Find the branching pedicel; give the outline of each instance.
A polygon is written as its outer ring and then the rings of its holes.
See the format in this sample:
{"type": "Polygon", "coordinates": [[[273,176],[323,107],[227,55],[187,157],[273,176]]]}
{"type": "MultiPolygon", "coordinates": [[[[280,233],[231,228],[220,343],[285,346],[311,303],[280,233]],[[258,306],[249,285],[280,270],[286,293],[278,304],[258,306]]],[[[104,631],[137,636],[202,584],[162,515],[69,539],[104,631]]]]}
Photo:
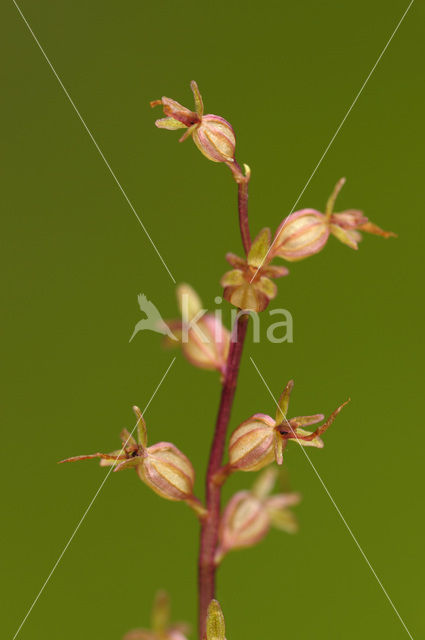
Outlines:
{"type": "MultiPolygon", "coordinates": [[[[139,409],[134,407],[137,419],[138,441],[125,429],[121,434],[122,448],[107,454],[98,453],[70,458],[66,462],[99,457],[101,466],[114,465],[114,472],[126,469],[135,469],[140,479],[164,499],[186,502],[195,512],[201,523],[198,575],[199,595],[199,640],[225,640],[224,618],[215,596],[215,579],[218,565],[229,551],[254,545],[264,538],[271,525],[291,534],[297,530],[297,522],[289,507],[298,503],[299,494],[271,494],[276,478],[276,471],[268,466],[274,461],[281,466],[286,445],[292,439],[302,446],[323,447],[322,436],[348,401],[339,406],[321,426],[310,432],[303,428],[325,420],[323,414],[286,418],[293,381],[288,382],[281,396],[275,418],[259,413],[246,420],[235,429],[230,438],[227,464],[223,460],[227,433],[250,312],[262,312],[277,294],[275,279],[289,274],[286,266],[271,264],[276,257],[291,262],[312,256],[323,249],[331,235],[356,250],[363,231],[387,238],[394,235],[373,224],[358,209],[334,213],[336,198],[344,183],[344,177],[336,184],[323,213],[311,208],[295,212],[283,221],[273,237],[269,228],[262,229],[252,243],[248,221],[248,188],[251,172],[247,165],[242,169],[235,159],[235,135],[231,126],[223,117],[204,113],[203,101],[195,81],[191,85],[195,102],[195,112],[166,97],[152,102],[151,106],[162,106],[165,116],[155,122],[157,127],[170,130],[185,129],[181,142],[191,136],[197,147],[210,161],[227,164],[238,187],[238,203],[239,223],[245,257],[227,254],[226,259],[234,269],[224,274],[221,281],[226,299],[239,310],[230,333],[213,314],[204,315],[199,322],[203,338],[190,326],[202,306],[199,298],[189,285],[180,285],[177,292],[183,319],[167,323],[188,360],[196,367],[220,371],[222,390],[207,472],[205,506],[193,493],[195,474],[191,462],[173,443],[161,442],[148,447],[146,425],[139,409]],[[255,471],[267,467],[257,479],[251,491],[237,492],[221,512],[221,487],[229,475],[237,471],[255,471]]],[[[129,631],[124,640],[185,640],[186,628],[182,625],[169,625],[169,599],[161,592],[155,600],[151,631],[143,629],[129,631]]],[[[170,347],[175,342],[165,338],[170,347]]]]}

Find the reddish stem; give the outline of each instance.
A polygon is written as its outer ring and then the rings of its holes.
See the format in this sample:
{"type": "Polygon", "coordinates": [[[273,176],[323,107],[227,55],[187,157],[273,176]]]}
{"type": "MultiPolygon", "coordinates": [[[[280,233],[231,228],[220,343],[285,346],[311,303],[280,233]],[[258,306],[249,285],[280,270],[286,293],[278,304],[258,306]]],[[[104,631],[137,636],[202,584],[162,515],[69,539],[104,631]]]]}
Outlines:
{"type": "Polygon", "coordinates": [[[218,539],[218,533],[220,518],[221,486],[213,481],[214,475],[221,469],[227,430],[237,383],[238,374],[249,316],[245,315],[240,315],[234,325],[224,381],[221,396],[213,441],[211,449],[206,481],[206,503],[208,515],[202,523],[201,528],[198,573],[199,601],[199,630],[201,639],[205,637],[205,625],[208,605],[215,596],[215,576],[216,572],[215,555],[218,539]]]}
{"type": "Polygon", "coordinates": [[[247,255],[251,247],[251,239],[249,227],[247,211],[248,203],[248,179],[246,179],[238,183],[238,200],[239,222],[243,245],[247,255]]]}
{"type": "Polygon", "coordinates": [[[251,240],[248,217],[248,185],[250,178],[250,169],[245,164],[244,166],[247,173],[244,174],[239,164],[235,161],[227,164],[232,172],[234,178],[238,185],[238,201],[239,223],[243,246],[246,254],[247,255],[251,247],[251,240]]]}
{"type": "MultiPolygon", "coordinates": [[[[216,572],[215,555],[217,547],[220,520],[221,482],[214,482],[214,476],[221,470],[228,426],[236,388],[239,369],[248,323],[249,315],[239,313],[232,329],[231,341],[213,440],[211,448],[206,480],[206,500],[207,516],[201,522],[200,545],[198,567],[199,612],[199,631],[201,640],[205,639],[207,609],[211,601],[215,596],[215,580],[216,572]]],[[[245,166],[246,176],[238,163],[234,161],[228,165],[238,186],[238,205],[240,230],[245,252],[247,255],[251,246],[251,241],[248,220],[248,184],[250,177],[249,168],[245,166]]]]}

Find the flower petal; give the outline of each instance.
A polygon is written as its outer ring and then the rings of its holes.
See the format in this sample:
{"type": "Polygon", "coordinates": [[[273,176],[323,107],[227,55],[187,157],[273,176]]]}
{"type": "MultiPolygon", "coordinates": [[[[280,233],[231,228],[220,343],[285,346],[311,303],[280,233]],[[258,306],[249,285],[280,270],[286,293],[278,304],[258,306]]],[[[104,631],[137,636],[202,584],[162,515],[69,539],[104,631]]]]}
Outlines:
{"type": "Polygon", "coordinates": [[[256,291],[260,292],[266,296],[270,300],[276,297],[278,290],[277,285],[273,281],[266,277],[261,277],[259,281],[255,285],[256,291]]]}
{"type": "Polygon", "coordinates": [[[59,465],[66,462],[72,462],[84,460],[89,459],[101,458],[101,462],[102,466],[106,466],[111,464],[115,464],[116,460],[126,459],[125,453],[121,450],[117,450],[109,454],[97,453],[93,454],[76,456],[72,457],[59,461],[59,465]]]}
{"type": "Polygon", "coordinates": [[[236,255],[232,253],[227,253],[225,257],[228,262],[236,269],[242,269],[246,268],[247,264],[245,260],[236,255]]]}
{"type": "Polygon", "coordinates": [[[302,446],[309,446],[319,448],[323,448],[324,446],[323,440],[317,436],[311,439],[306,440],[302,438],[311,437],[313,433],[300,428],[297,428],[295,431],[296,438],[291,438],[291,440],[297,443],[302,446]]]}
{"type": "Polygon", "coordinates": [[[298,524],[297,520],[295,516],[291,511],[287,509],[283,509],[270,512],[270,517],[272,526],[278,529],[287,533],[293,534],[298,531],[298,524]]]}
{"type": "Polygon", "coordinates": [[[290,423],[295,429],[299,426],[306,426],[314,424],[324,419],[324,414],[314,414],[316,415],[304,416],[298,416],[294,418],[291,418],[290,423]]]}
{"type": "Polygon", "coordinates": [[[203,101],[197,84],[196,81],[191,81],[190,85],[194,96],[195,105],[196,111],[199,117],[202,118],[204,111],[203,101]]]}
{"type": "Polygon", "coordinates": [[[176,291],[179,308],[184,322],[190,323],[193,318],[202,310],[202,303],[200,298],[194,289],[189,284],[183,283],[178,286],[176,291]]]}
{"type": "Polygon", "coordinates": [[[139,444],[143,447],[147,447],[147,435],[146,424],[141,411],[139,407],[133,405],[133,410],[137,419],[137,427],[139,444]]]}
{"type": "Polygon", "coordinates": [[[350,231],[346,230],[335,224],[331,224],[329,228],[331,232],[339,241],[355,250],[359,249],[357,243],[353,238],[350,231]]]}
{"type": "Polygon", "coordinates": [[[117,472],[124,470],[128,470],[136,467],[141,464],[142,458],[141,456],[136,456],[129,458],[118,464],[114,470],[114,473],[117,472]]]}
{"type": "Polygon", "coordinates": [[[165,633],[169,625],[170,615],[170,600],[166,591],[162,590],[157,592],[155,598],[152,610],[152,614],[151,623],[152,629],[156,634],[160,635],[165,633]]]}
{"type": "Polygon", "coordinates": [[[277,470],[274,468],[268,468],[261,473],[256,480],[251,490],[251,493],[261,500],[265,499],[272,491],[276,481],[277,474],[277,470]]]}
{"type": "Polygon", "coordinates": [[[260,267],[265,260],[271,243],[271,232],[269,228],[263,228],[259,233],[253,242],[247,257],[247,261],[249,265],[256,267],[260,267]]]}
{"type": "Polygon", "coordinates": [[[231,271],[226,272],[221,278],[220,283],[223,287],[230,286],[237,286],[242,284],[245,282],[243,273],[240,269],[236,269],[231,271]]]}
{"type": "Polygon", "coordinates": [[[272,278],[277,278],[285,276],[289,274],[289,270],[285,267],[284,266],[268,265],[269,266],[262,267],[261,272],[266,276],[272,278]]]}
{"type": "Polygon", "coordinates": [[[158,119],[155,121],[155,125],[159,128],[170,130],[175,130],[183,128],[187,128],[186,125],[172,117],[167,117],[165,118],[158,119]]]}
{"type": "Polygon", "coordinates": [[[278,409],[276,413],[276,421],[279,425],[285,418],[288,410],[290,398],[291,393],[294,385],[294,381],[290,380],[287,384],[279,399],[278,404],[278,409]]]}

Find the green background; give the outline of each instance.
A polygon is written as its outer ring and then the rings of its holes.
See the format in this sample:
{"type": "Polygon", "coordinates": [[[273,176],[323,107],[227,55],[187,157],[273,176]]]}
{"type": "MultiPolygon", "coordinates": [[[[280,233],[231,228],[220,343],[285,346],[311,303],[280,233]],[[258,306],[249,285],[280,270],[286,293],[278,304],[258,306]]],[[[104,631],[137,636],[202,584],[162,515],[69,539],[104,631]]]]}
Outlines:
{"type": "MultiPolygon", "coordinates": [[[[11,638],[105,475],[95,463],[57,467],[56,461],[69,455],[115,449],[121,427],[134,425],[131,404],[145,406],[171,360],[157,335],[144,333],[127,342],[140,316],[136,294],[144,292],[167,318],[177,315],[173,284],[11,1],[5,0],[1,8],[2,165],[1,172],[3,310],[2,455],[1,637],[11,638]]],[[[241,252],[235,205],[235,188],[228,170],[203,158],[190,140],[179,146],[177,133],[157,131],[148,102],[165,94],[191,107],[190,79],[198,80],[208,112],[224,115],[236,129],[238,159],[251,165],[250,216],[253,232],[266,225],[276,228],[293,204],[407,6],[407,1],[189,2],[21,0],[24,13],[178,282],[190,281],[210,308],[220,288],[225,251],[241,252]]],[[[289,308],[294,318],[294,344],[247,343],[231,427],[255,412],[273,412],[273,402],[249,360],[251,354],[276,396],[290,377],[296,379],[291,415],[331,411],[350,394],[352,402],[328,433],[324,451],[311,450],[311,458],[415,638],[424,635],[423,526],[423,218],[424,5],[416,1],[298,205],[322,208],[337,178],[348,176],[337,208],[360,207],[376,223],[399,234],[397,241],[367,236],[357,253],[332,239],[321,254],[291,267],[272,306],[289,308]]],[[[23,639],[118,639],[130,627],[147,625],[153,593],[161,586],[171,591],[175,618],[196,621],[197,523],[187,506],[161,500],[129,473],[110,477],[19,635],[23,639]]],[[[228,556],[219,574],[219,595],[226,617],[228,638],[358,639],[408,637],[302,452],[292,445],[286,456],[287,485],[303,494],[296,537],[273,531],[257,548],[228,556]]],[[[194,461],[199,496],[219,395],[218,376],[191,367],[180,354],[146,414],[151,441],[174,441],[194,461]]],[[[226,496],[253,481],[249,474],[238,474],[226,486],[226,496]]]]}

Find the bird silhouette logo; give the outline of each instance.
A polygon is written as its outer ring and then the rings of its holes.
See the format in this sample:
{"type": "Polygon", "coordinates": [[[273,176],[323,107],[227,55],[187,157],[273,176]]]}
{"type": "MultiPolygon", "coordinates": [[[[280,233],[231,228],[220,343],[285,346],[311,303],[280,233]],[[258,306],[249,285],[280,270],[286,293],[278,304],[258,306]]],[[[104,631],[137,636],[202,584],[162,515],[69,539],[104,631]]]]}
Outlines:
{"type": "Polygon", "coordinates": [[[129,341],[130,343],[138,332],[147,330],[166,335],[172,340],[177,341],[178,339],[172,332],[169,327],[163,319],[157,307],[149,300],[148,300],[144,294],[138,294],[138,303],[141,311],[146,314],[146,318],[142,319],[136,324],[132,335],[129,341]]]}

